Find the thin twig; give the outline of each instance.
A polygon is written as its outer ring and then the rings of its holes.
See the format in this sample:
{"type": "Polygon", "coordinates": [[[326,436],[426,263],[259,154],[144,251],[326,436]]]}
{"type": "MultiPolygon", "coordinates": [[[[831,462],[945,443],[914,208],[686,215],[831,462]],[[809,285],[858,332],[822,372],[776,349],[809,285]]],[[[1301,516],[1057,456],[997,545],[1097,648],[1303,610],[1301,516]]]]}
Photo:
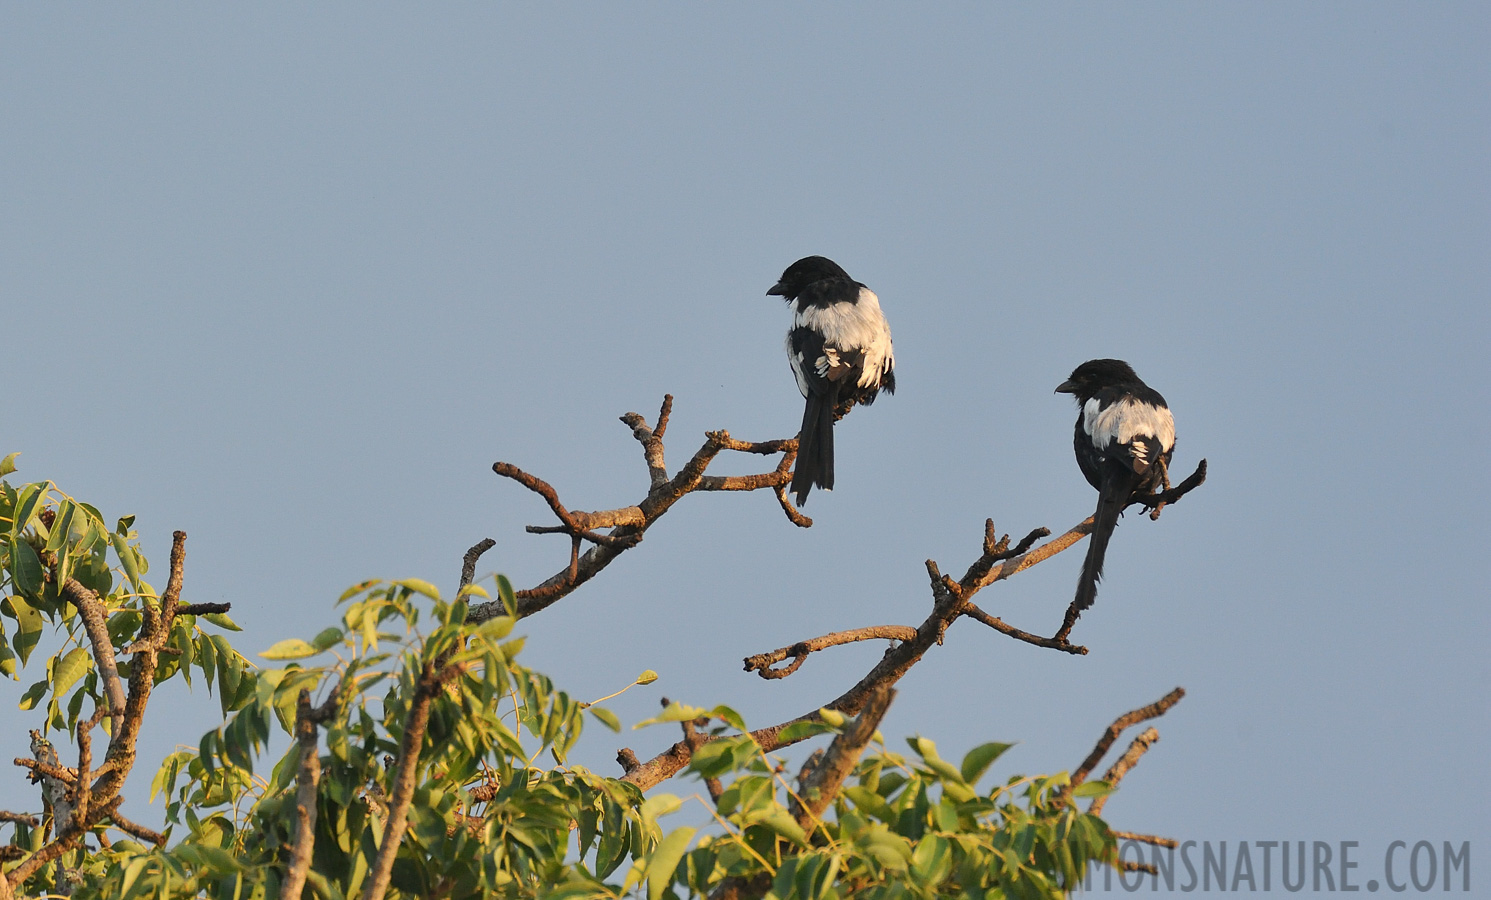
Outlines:
{"type": "MultiPolygon", "coordinates": [[[[1101,779],[1114,788],[1153,744],[1159,740],[1159,732],[1151,726],[1135,738],[1126,751],[1110,768],[1101,779]]],[[[1093,815],[1100,815],[1110,794],[1095,798],[1087,811],[1093,815]]]]}
{"type": "Polygon", "coordinates": [[[1015,639],[1040,647],[1058,650],[1075,655],[1085,655],[1089,652],[1087,647],[1052,638],[1041,637],[1009,625],[999,618],[992,616],[971,602],[966,602],[962,610],[963,614],[1015,639]]]}
{"type": "Polygon", "coordinates": [[[16,813],[5,811],[0,811],[0,822],[6,823],[23,824],[34,828],[40,825],[40,820],[33,815],[22,813],[16,813]]]}
{"type": "Polygon", "coordinates": [[[899,625],[884,625],[841,631],[799,642],[790,646],[748,657],[743,660],[745,672],[755,672],[767,680],[784,678],[797,670],[809,654],[831,647],[860,641],[883,639],[898,641],[913,640],[918,632],[914,627],[899,625]],[[794,657],[793,663],[779,669],[770,668],[776,663],[788,658],[794,657]]]}
{"type": "Polygon", "coordinates": [[[1073,789],[1083,783],[1124,730],[1141,722],[1161,716],[1182,699],[1185,695],[1185,689],[1178,687],[1154,703],[1129,712],[1118,718],[1107,728],[1096,744],[1094,748],[1074,772],[1067,787],[1062,792],[1063,798],[1069,798],[1073,789]]]}
{"type": "Polygon", "coordinates": [[[1180,842],[1176,839],[1125,831],[1111,830],[1110,832],[1117,840],[1125,840],[1149,844],[1156,846],[1172,849],[1178,848],[1180,842]]]}

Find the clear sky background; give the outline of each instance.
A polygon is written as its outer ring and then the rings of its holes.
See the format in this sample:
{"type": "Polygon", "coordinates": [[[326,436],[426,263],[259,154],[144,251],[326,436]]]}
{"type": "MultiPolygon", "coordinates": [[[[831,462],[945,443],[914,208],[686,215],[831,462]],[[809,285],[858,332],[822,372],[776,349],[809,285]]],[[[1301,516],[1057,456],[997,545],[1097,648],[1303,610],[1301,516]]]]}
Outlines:
{"type": "MultiPolygon", "coordinates": [[[[0,327],[6,355],[0,452],[21,451],[19,479],[51,479],[113,516],[136,513],[147,553],[164,564],[173,528],[188,531],[187,598],[232,603],[246,652],[330,625],[339,591],[364,577],[423,577],[453,589],[463,550],[487,535],[498,541],[483,563],[530,587],[567,561],[567,541],[521,530],[551,520],[539,499],[489,471],[503,459],[549,479],[574,509],[634,504],[647,486],[639,449],[617,417],[676,395],[668,458],[678,466],[712,428],[757,441],[793,435],[802,404],[780,346],[789,312],[765,291],[798,256],[827,254],[877,291],[894,330],[899,391],[838,426],[838,490],[809,499],[810,531],[788,525],[769,494],[690,496],[597,581],[522,626],[531,663],[582,700],[613,692],[648,667],[662,678],[610,703],[629,723],[653,714],[659,697],[737,707],[754,726],[778,722],[832,699],[879,657],[869,643],[815,655],[793,678],[770,683],[740,671],[740,658],[843,627],[921,622],[930,605],[923,560],[960,574],[977,554],[985,516],[1010,533],[1076,525],[1096,502],[1071,456],[1072,401],[1051,391],[1083,359],[1121,356],[1168,399],[1178,422],[1177,472],[1209,458],[1210,482],[1154,523],[1132,513],[1118,526],[1097,603],[1075,629],[1086,658],[1039,650],[964,620],[902,683],[884,733],[934,737],[950,758],[985,740],[1021,741],[997,766],[999,775],[1072,769],[1112,718],[1183,684],[1189,696],[1157,724],[1162,736],[1105,811],[1115,827],[1200,840],[1360,840],[1363,884],[1390,840],[1473,841],[1476,883],[1490,879],[1485,766],[1491,734],[1486,376],[1491,317],[1491,9],[1481,4],[942,5],[110,6],[7,5],[0,12],[0,327]]],[[[1081,546],[980,595],[983,607],[1020,627],[1051,634],[1076,586],[1081,546]]],[[[216,701],[172,687],[151,709],[140,769],[216,725],[216,701]]],[[[649,757],[676,739],[671,729],[617,735],[591,727],[578,757],[604,773],[623,744],[649,757]]],[[[18,756],[40,716],[8,707],[0,758],[18,756]]],[[[0,784],[0,807],[35,809],[40,801],[17,769],[0,784]]],[[[145,825],[161,821],[138,777],[129,798],[145,825]]],[[[760,461],[724,458],[717,472],[756,472],[760,461]]]]}

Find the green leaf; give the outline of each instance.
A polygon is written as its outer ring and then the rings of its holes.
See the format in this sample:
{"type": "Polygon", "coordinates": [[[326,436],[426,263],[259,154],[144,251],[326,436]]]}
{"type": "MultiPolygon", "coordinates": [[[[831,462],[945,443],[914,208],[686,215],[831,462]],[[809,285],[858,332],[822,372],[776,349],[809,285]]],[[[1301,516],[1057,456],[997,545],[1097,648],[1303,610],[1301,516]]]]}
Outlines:
{"type": "Polygon", "coordinates": [[[708,717],[710,713],[702,708],[689,706],[678,702],[669,704],[659,716],[634,724],[633,731],[654,724],[687,721],[708,717]]]}
{"type": "Polygon", "coordinates": [[[31,519],[46,497],[49,487],[45,484],[32,484],[24,487],[19,495],[13,516],[10,532],[13,538],[19,536],[25,528],[29,526],[31,519]]]}
{"type": "Polygon", "coordinates": [[[723,739],[711,741],[696,749],[691,756],[688,768],[706,778],[718,777],[727,773],[732,769],[735,757],[733,743],[738,741],[738,739],[723,739]]]}
{"type": "Polygon", "coordinates": [[[658,680],[659,676],[654,670],[649,669],[643,671],[636,679],[634,683],[638,685],[648,685],[658,680]]]}
{"type": "Polygon", "coordinates": [[[807,845],[807,836],[804,830],[790,814],[783,807],[775,806],[766,815],[756,820],[755,824],[759,824],[781,837],[803,847],[807,845]]]}
{"type": "Polygon", "coordinates": [[[348,588],[341,594],[336,602],[339,605],[347,600],[364,592],[376,585],[382,582],[378,579],[371,579],[366,581],[353,585],[348,588]]]}
{"type": "Polygon", "coordinates": [[[345,637],[345,633],[342,629],[334,627],[328,627],[317,634],[312,640],[311,644],[316,651],[322,652],[342,642],[345,637]]]}
{"type": "MultiPolygon", "coordinates": [[[[125,536],[117,531],[109,535],[110,541],[123,566],[126,575],[134,591],[139,594],[145,593],[136,557],[125,536]]],[[[125,519],[120,519],[120,526],[125,528],[125,519]]],[[[133,517],[127,517],[132,521],[133,517]]]]}
{"type": "Polygon", "coordinates": [[[0,608],[18,622],[18,632],[12,644],[22,664],[27,662],[32,651],[39,641],[44,624],[44,619],[41,613],[34,608],[21,596],[11,596],[0,602],[0,608]]]}
{"type": "Polygon", "coordinates": [[[54,667],[52,675],[52,688],[55,696],[62,696],[87,672],[91,659],[89,651],[81,647],[76,647],[63,657],[54,667]]]}
{"type": "Polygon", "coordinates": [[[603,707],[589,706],[589,712],[603,724],[614,732],[621,732],[621,723],[619,717],[613,712],[603,707]]]}
{"type": "Polygon", "coordinates": [[[391,582],[398,586],[403,587],[428,597],[433,600],[440,600],[440,595],[438,589],[432,584],[424,580],[412,578],[391,582]]]}
{"type": "Polygon", "coordinates": [[[683,801],[675,795],[669,794],[658,794],[650,797],[643,803],[641,812],[645,820],[652,821],[659,817],[671,814],[681,808],[683,801]]]}
{"type": "Polygon", "coordinates": [[[749,731],[742,717],[734,710],[730,706],[721,705],[715,707],[710,714],[713,717],[725,722],[738,730],[742,732],[749,731]]]}
{"type": "Polygon", "coordinates": [[[70,535],[72,520],[77,506],[70,501],[64,499],[58,505],[57,514],[55,518],[45,547],[45,551],[54,552],[64,549],[70,535]]]}
{"type": "Polygon", "coordinates": [[[32,710],[41,698],[46,694],[49,684],[48,680],[44,679],[29,686],[22,696],[18,705],[21,710],[32,710]]]}
{"type": "Polygon", "coordinates": [[[927,888],[934,888],[950,873],[952,866],[952,855],[951,844],[944,838],[933,834],[924,836],[913,853],[911,872],[914,878],[927,888]]]}
{"type": "Polygon", "coordinates": [[[836,730],[827,723],[816,721],[801,721],[792,723],[784,728],[778,735],[779,743],[785,746],[818,735],[832,732],[836,730]]]}
{"type": "Polygon", "coordinates": [[[847,717],[839,710],[828,708],[820,708],[818,712],[819,717],[822,721],[833,729],[842,729],[847,721],[847,717]]]}
{"type": "Polygon", "coordinates": [[[219,627],[229,631],[238,632],[243,630],[224,613],[205,613],[200,617],[219,627]]]}
{"type": "Polygon", "coordinates": [[[860,842],[866,852],[873,857],[883,867],[894,870],[905,870],[913,855],[905,839],[893,835],[877,826],[874,830],[865,835],[860,842]]]}
{"type": "Polygon", "coordinates": [[[493,640],[500,640],[510,634],[516,623],[515,619],[505,615],[495,617],[482,622],[476,629],[476,635],[493,640]]]}
{"type": "Polygon", "coordinates": [[[986,772],[990,765],[1014,745],[1010,743],[989,742],[978,746],[969,751],[963,759],[960,768],[963,780],[970,785],[975,784],[986,772]]]}
{"type": "Polygon", "coordinates": [[[498,574],[496,580],[500,598],[509,617],[516,619],[517,615],[517,602],[514,589],[506,575],[498,574]]]}
{"type": "Polygon", "coordinates": [[[657,846],[647,864],[648,900],[659,900],[673,881],[673,875],[694,836],[696,829],[688,827],[683,827],[670,832],[657,846]]]}
{"type": "Polygon", "coordinates": [[[20,451],[15,451],[4,457],[0,462],[0,478],[17,471],[14,461],[20,455],[20,451]]]}
{"type": "Polygon", "coordinates": [[[207,683],[209,693],[211,693],[216,671],[216,646],[208,635],[198,633],[196,656],[197,663],[204,673],[207,683]]]}
{"type": "Polygon", "coordinates": [[[37,595],[43,586],[43,569],[39,556],[26,540],[16,539],[12,541],[11,560],[11,570],[13,582],[18,590],[27,595],[37,595]]]}
{"type": "Polygon", "coordinates": [[[1073,797],[1096,797],[1105,796],[1116,792],[1117,788],[1102,780],[1089,780],[1073,789],[1073,797]]]}
{"type": "Polygon", "coordinates": [[[280,641],[267,650],[258,654],[264,658],[274,660],[287,660],[300,659],[316,655],[322,651],[315,646],[301,639],[296,638],[280,641]]]}
{"type": "Polygon", "coordinates": [[[152,860],[150,856],[142,855],[130,861],[125,867],[121,884],[119,890],[119,896],[126,897],[130,895],[130,890],[152,860]]]}

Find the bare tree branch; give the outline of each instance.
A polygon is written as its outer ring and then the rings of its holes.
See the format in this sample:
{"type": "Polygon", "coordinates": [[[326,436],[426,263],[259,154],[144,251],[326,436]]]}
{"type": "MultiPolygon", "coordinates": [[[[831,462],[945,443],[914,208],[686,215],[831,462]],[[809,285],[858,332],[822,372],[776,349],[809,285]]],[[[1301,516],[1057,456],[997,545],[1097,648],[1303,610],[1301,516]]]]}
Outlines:
{"type": "MultiPolygon", "coordinates": [[[[422,666],[408,713],[405,718],[381,842],[362,895],[362,900],[382,900],[390,885],[392,868],[407,826],[408,813],[416,786],[419,761],[428,725],[431,705],[449,679],[459,673],[459,667],[448,665],[450,659],[461,644],[455,643],[422,666]]],[[[488,539],[473,546],[464,556],[459,592],[471,583],[477,559],[495,544],[488,539]]]]}
{"type": "Polygon", "coordinates": [[[1154,703],[1129,712],[1118,718],[1107,728],[1092,750],[1073,774],[1068,785],[1062,792],[1063,799],[1069,799],[1073,790],[1083,783],[1124,730],[1141,722],[1161,716],[1182,699],[1186,692],[1182,687],[1178,687],[1154,703]]]}
{"type": "Polygon", "coordinates": [[[379,848],[362,895],[362,900],[383,900],[390,885],[391,873],[407,824],[408,811],[416,785],[418,764],[428,724],[431,704],[442,688],[447,670],[445,663],[449,655],[448,651],[435,660],[424,663],[403,727],[392,790],[388,804],[388,812],[379,848]]]}
{"type": "Polygon", "coordinates": [[[999,618],[992,616],[974,604],[970,602],[964,604],[963,614],[1015,639],[1041,647],[1058,650],[1075,655],[1086,655],[1089,649],[1084,646],[1071,644],[1066,641],[1038,636],[1009,625],[999,618]]]}
{"type": "Polygon", "coordinates": [[[22,813],[15,813],[4,811],[0,811],[0,823],[5,823],[24,824],[34,828],[40,825],[40,820],[33,815],[22,813]]]}
{"type": "Polygon", "coordinates": [[[818,819],[837,795],[844,779],[855,766],[889,708],[897,692],[888,686],[878,688],[867,700],[863,709],[852,724],[834,738],[822,759],[803,782],[800,794],[804,804],[797,817],[798,823],[805,828],[818,819]]]}
{"type": "Polygon", "coordinates": [[[125,701],[125,691],[118,673],[115,651],[107,629],[105,605],[98,595],[73,578],[68,578],[62,586],[61,595],[78,610],[88,637],[96,669],[103,683],[104,692],[110,707],[112,735],[117,735],[121,730],[125,701]]]}
{"type": "Polygon", "coordinates": [[[39,760],[21,757],[13,760],[14,765],[32,770],[38,776],[44,776],[54,778],[70,786],[74,785],[78,777],[75,769],[45,762],[39,760]]]}
{"type": "Polygon", "coordinates": [[[1115,830],[1111,830],[1111,834],[1118,840],[1126,840],[1150,844],[1156,846],[1174,849],[1179,846],[1179,840],[1146,834],[1115,830]]]}
{"type": "MultiPolygon", "coordinates": [[[[311,708],[309,691],[302,689],[297,699],[295,734],[299,749],[296,802],[296,829],[288,868],[278,896],[283,900],[299,900],[313,858],[315,829],[317,816],[317,793],[321,769],[318,748],[318,725],[330,719],[336,709],[342,686],[340,681],[320,707],[311,708]]],[[[478,554],[467,553],[467,566],[463,570],[463,582],[470,584],[478,554]]]]}
{"type": "MultiPolygon", "coordinates": [[[[895,634],[900,643],[889,649],[861,680],[823,707],[857,716],[869,696],[880,688],[893,686],[933,646],[940,642],[949,624],[970,611],[969,599],[982,588],[1024,570],[1072,546],[1086,534],[1089,521],[1046,543],[1032,549],[1032,543],[1048,532],[1037,528],[1011,552],[1006,541],[991,541],[992,526],[986,526],[985,555],[975,562],[960,582],[943,575],[934,561],[926,562],[934,602],[931,614],[917,628],[895,634]],[[1002,559],[987,558],[1004,555],[1002,559]]],[[[651,759],[627,768],[622,778],[645,791],[687,767],[694,748],[681,741],[651,759]]],[[[781,741],[780,734],[788,726],[798,722],[820,720],[817,708],[793,719],[750,733],[765,752],[773,752],[796,741],[781,741]]],[[[792,655],[792,646],[761,656],[792,655]]],[[[1053,649],[1075,652],[1053,643],[1053,649]]]]}
{"type": "MultiPolygon", "coordinates": [[[[572,511],[561,502],[557,492],[549,483],[506,462],[494,463],[493,470],[499,475],[512,479],[542,497],[560,523],[556,526],[527,526],[529,533],[563,533],[593,544],[583,555],[573,546],[569,565],[537,586],[516,591],[519,619],[538,613],[593,578],[623,552],[640,542],[646,530],[682,497],[696,491],[745,491],[770,489],[776,492],[790,521],[806,528],[812,521],[796,512],[781,492],[790,480],[790,465],[797,449],[796,439],[750,442],[737,440],[724,431],[707,432],[705,443],[671,479],[667,477],[662,439],[672,407],[671,394],[664,399],[657,428],[650,428],[640,414],[630,412],[620,417],[641,444],[649,474],[649,491],[638,505],[596,512],[572,511]],[[705,470],[723,450],[760,455],[785,454],[783,459],[772,472],[742,476],[705,476],[705,470]],[[608,527],[609,534],[596,531],[608,527]]],[[[474,623],[505,613],[499,602],[494,602],[473,605],[467,618],[474,623]]]]}
{"type": "MultiPolygon", "coordinates": [[[[494,464],[494,472],[517,481],[544,498],[560,525],[528,527],[529,532],[569,534],[573,541],[570,565],[535,587],[517,592],[519,617],[532,615],[567,596],[640,540],[648,527],[690,492],[772,489],[789,521],[806,528],[812,523],[792,506],[785,492],[798,446],[795,439],[753,443],[736,440],[724,431],[707,432],[705,442],[674,476],[668,477],[662,439],[673,400],[670,394],[664,400],[657,427],[651,429],[641,415],[631,412],[621,417],[641,445],[650,476],[647,496],[635,506],[594,513],[570,511],[548,483],[507,463],[494,464]],[[772,472],[743,476],[706,476],[708,465],[724,450],[765,455],[784,454],[772,472]],[[593,544],[583,555],[578,552],[581,539],[593,544]],[[610,528],[610,534],[596,534],[595,528],[610,528]]],[[[823,707],[857,716],[874,693],[892,687],[933,645],[941,643],[947,628],[964,614],[1016,640],[1080,656],[1088,649],[1068,642],[1069,626],[1050,639],[1023,631],[984,611],[971,601],[980,590],[1056,555],[1091,534],[1091,517],[1056,538],[1037,543],[1051,534],[1047,528],[1034,529],[1012,548],[1009,535],[998,536],[992,520],[986,520],[981,554],[958,581],[942,574],[934,561],[927,560],[933,598],[933,612],[918,626],[881,626],[838,632],[747,658],[744,668],[770,680],[794,673],[812,652],[866,638],[897,641],[861,680],[823,707]],[[776,669],[771,666],[790,657],[791,663],[776,669]]],[[[617,753],[626,781],[646,790],[682,770],[705,739],[685,727],[685,738],[644,763],[628,748],[617,753]]],[[[1194,475],[1177,487],[1130,501],[1156,508],[1179,498],[1205,481],[1204,459],[1194,475]]],[[[787,745],[779,735],[791,724],[819,719],[818,708],[792,719],[750,734],[767,753],[787,745]]],[[[469,619],[477,622],[502,612],[498,603],[475,605],[469,619]]]]}
{"type": "MultiPolygon", "coordinates": [[[[3,875],[11,888],[23,883],[44,866],[76,847],[95,824],[108,819],[127,832],[151,841],[160,835],[121,817],[117,811],[122,799],[119,793],[135,761],[138,735],[154,684],[155,671],[160,654],[169,650],[166,646],[175,617],[180,611],[180,596],[183,580],[185,531],[173,533],[169,581],[158,608],[147,602],[142,610],[142,623],[138,638],[126,651],[133,654],[127,690],[118,704],[118,675],[108,631],[88,625],[90,615],[103,621],[103,604],[96,594],[69,579],[63,586],[64,595],[80,610],[110,703],[109,714],[118,725],[113,729],[106,756],[92,785],[77,783],[75,788],[82,814],[55,815],[54,838],[3,875]]],[[[80,746],[81,769],[91,769],[91,747],[85,739],[80,746]]]]}
{"type": "Polygon", "coordinates": [[[472,584],[475,579],[475,569],[481,556],[496,545],[495,539],[486,538],[474,545],[463,555],[463,559],[458,591],[472,584]]]}
{"type": "Polygon", "coordinates": [[[918,632],[912,626],[886,625],[868,627],[833,633],[797,643],[787,647],[745,658],[744,670],[748,672],[755,671],[763,678],[771,680],[786,677],[796,671],[811,653],[831,647],[859,641],[882,639],[900,641],[913,640],[918,632]],[[773,669],[771,665],[793,656],[795,660],[785,668],[773,669]]]}
{"type": "MultiPolygon", "coordinates": [[[[1104,775],[1102,780],[1115,787],[1153,744],[1159,740],[1159,732],[1151,726],[1134,739],[1126,751],[1110,768],[1104,775]]],[[[1093,815],[1100,815],[1110,795],[1103,795],[1094,799],[1087,812],[1093,815]]]]}

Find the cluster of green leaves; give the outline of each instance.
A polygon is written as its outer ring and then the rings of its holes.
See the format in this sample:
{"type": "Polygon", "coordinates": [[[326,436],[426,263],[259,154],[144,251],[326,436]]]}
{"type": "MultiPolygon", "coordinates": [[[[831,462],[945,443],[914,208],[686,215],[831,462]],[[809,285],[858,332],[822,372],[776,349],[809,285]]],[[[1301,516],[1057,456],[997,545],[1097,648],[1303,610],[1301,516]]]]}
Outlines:
{"type": "MultiPolygon", "coordinates": [[[[651,855],[637,859],[620,886],[572,883],[555,892],[566,897],[614,897],[646,882],[649,900],[708,895],[728,881],[774,900],[833,898],[1062,898],[1079,885],[1089,863],[1116,860],[1116,843],[1105,823],[1059,798],[1069,776],[1011,777],[982,791],[976,786],[1009,744],[989,743],[972,749],[957,767],[941,758],[932,740],[909,738],[914,760],[888,750],[879,737],[824,814],[800,825],[795,787],[783,777],[784,761],[765,755],[747,733],[713,740],[694,755],[689,770],[701,778],[731,778],[716,804],[709,804],[714,826],[702,832],[687,826],[669,832],[651,855]]],[[[742,731],[737,715],[723,706],[710,711],[677,706],[655,721],[688,720],[707,715],[742,731]]],[[[803,732],[838,732],[845,724],[842,716],[825,709],[822,721],[791,726],[803,732]]],[[[657,794],[648,800],[658,814],[684,806],[678,797],[657,794]]],[[[1080,786],[1072,793],[1078,797],[1100,796],[1112,788],[1097,780],[1080,786]]]]}
{"type": "MultiPolygon", "coordinates": [[[[420,755],[416,790],[392,883],[397,896],[537,896],[570,877],[571,834],[576,821],[601,844],[601,878],[632,856],[647,854],[661,833],[637,788],[562,763],[582,732],[585,710],[610,726],[614,714],[579,702],[516,661],[524,640],[510,637],[515,620],[505,616],[466,626],[467,600],[487,593],[474,585],[450,603],[427,581],[359,583],[344,594],[342,623],[311,638],[282,641],[261,655],[286,664],[257,674],[255,695],[222,727],[204,736],[197,750],[174,753],[161,767],[152,790],[168,796],[167,821],[184,834],[173,848],[156,852],[121,842],[94,857],[98,877],[88,895],[115,897],[276,897],[294,834],[299,745],[293,743],[264,779],[255,775],[255,761],[268,750],[272,731],[293,736],[300,691],[335,705],[324,725],[314,862],[307,886],[322,898],[356,896],[376,857],[405,722],[422,672],[439,661],[455,671],[434,697],[420,755]]],[[[510,600],[512,588],[499,576],[499,592],[510,600]]]]}
{"type": "MultiPolygon", "coordinates": [[[[0,479],[0,672],[18,681],[49,626],[57,635],[59,648],[45,659],[44,676],[27,687],[18,704],[23,711],[45,706],[45,730],[72,731],[89,699],[90,707],[104,704],[103,688],[78,610],[62,598],[62,587],[71,578],[100,597],[108,612],[107,629],[114,647],[126,647],[140,634],[143,607],[159,608],[159,593],[144,577],[150,570],[131,516],[120,518],[111,530],[97,508],[74,499],[47,482],[14,486],[0,479]]],[[[220,634],[207,634],[200,625],[204,621],[229,631],[240,630],[226,615],[178,616],[155,673],[157,685],[179,674],[190,684],[194,669],[219,684],[224,714],[243,705],[254,693],[253,666],[220,634]]],[[[0,462],[0,478],[15,471],[13,453],[0,462]]],[[[130,659],[118,661],[119,676],[128,679],[130,659]]]]}

